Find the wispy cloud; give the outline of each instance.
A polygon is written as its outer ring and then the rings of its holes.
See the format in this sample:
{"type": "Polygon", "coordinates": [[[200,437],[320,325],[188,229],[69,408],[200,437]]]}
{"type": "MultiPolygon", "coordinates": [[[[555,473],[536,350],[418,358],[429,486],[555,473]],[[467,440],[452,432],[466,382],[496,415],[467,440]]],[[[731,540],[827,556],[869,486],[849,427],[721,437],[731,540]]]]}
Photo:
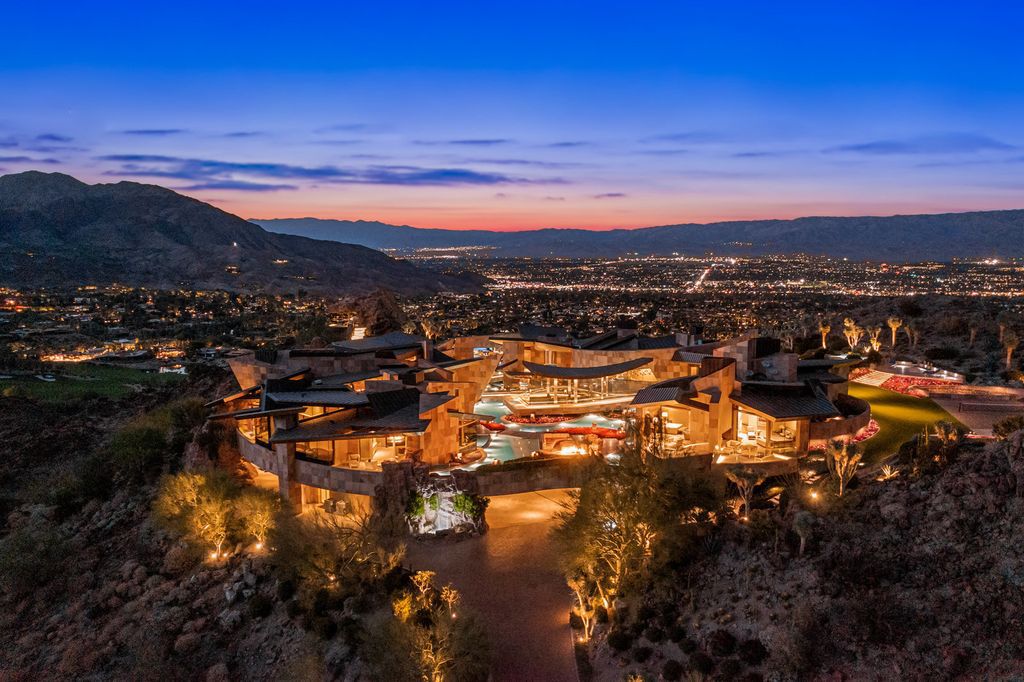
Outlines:
{"type": "Polygon", "coordinates": [[[608,193],[604,193],[593,195],[593,199],[607,199],[624,198],[628,196],[626,193],[618,192],[610,192],[608,193]]]}
{"type": "Polygon", "coordinates": [[[593,144],[592,142],[575,140],[571,140],[569,141],[560,141],[549,143],[542,146],[552,148],[573,148],[589,146],[593,144]]]}
{"type": "Polygon", "coordinates": [[[26,156],[0,156],[0,162],[11,163],[17,163],[21,164],[26,163],[45,164],[52,165],[61,163],[61,159],[51,158],[45,158],[39,159],[26,156]]]}
{"type": "Polygon", "coordinates": [[[298,189],[297,185],[260,183],[236,180],[221,180],[196,183],[191,185],[177,188],[182,191],[225,190],[259,192],[268,192],[284,190],[294,190],[298,189]]]}
{"type": "Polygon", "coordinates": [[[387,127],[382,125],[366,123],[342,123],[320,127],[313,131],[318,134],[325,134],[342,132],[345,133],[377,133],[386,131],[387,127]]]}
{"type": "MultiPolygon", "coordinates": [[[[337,184],[362,184],[424,186],[490,185],[515,184],[565,184],[562,178],[532,179],[462,168],[436,168],[402,165],[373,165],[357,168],[345,168],[331,165],[310,167],[278,163],[245,163],[145,154],[119,154],[98,157],[99,160],[119,163],[119,169],[107,171],[107,175],[181,179],[195,182],[194,187],[216,183],[238,183],[261,184],[260,179],[299,180],[337,184]]],[[[245,189],[240,184],[232,187],[222,186],[217,189],[245,189]]],[[[284,184],[273,189],[291,189],[284,184]]]]}
{"type": "Polygon", "coordinates": [[[467,158],[460,161],[462,163],[470,163],[494,165],[520,166],[551,169],[561,169],[579,167],[585,164],[573,162],[561,162],[515,158],[495,158],[479,157],[477,158],[467,158]]]}
{"type": "Polygon", "coordinates": [[[260,131],[248,131],[245,130],[241,131],[231,131],[223,133],[222,136],[228,138],[248,138],[265,136],[267,133],[260,131]]]}
{"type": "Polygon", "coordinates": [[[42,134],[36,135],[35,140],[39,142],[68,143],[73,141],[73,138],[68,136],[54,133],[44,133],[42,134]]]}
{"type": "Polygon", "coordinates": [[[1015,149],[1013,145],[1000,141],[988,136],[969,133],[944,133],[903,138],[883,139],[836,146],[823,150],[828,153],[853,153],[875,155],[955,154],[960,153],[975,153],[989,151],[1003,151],[1015,149]]]}
{"type": "Polygon", "coordinates": [[[417,145],[430,146],[448,145],[457,146],[479,146],[484,147],[511,144],[513,140],[506,138],[471,138],[469,139],[435,140],[414,140],[413,143],[417,145]]]}
{"type": "Polygon", "coordinates": [[[121,131],[121,134],[133,136],[144,136],[159,137],[179,135],[189,132],[188,130],[179,128],[155,128],[153,129],[131,129],[121,131]]]}
{"type": "Polygon", "coordinates": [[[701,131],[689,131],[661,134],[645,137],[640,140],[644,143],[663,143],[667,142],[685,144],[703,144],[724,142],[728,139],[726,135],[715,131],[701,131]]]}

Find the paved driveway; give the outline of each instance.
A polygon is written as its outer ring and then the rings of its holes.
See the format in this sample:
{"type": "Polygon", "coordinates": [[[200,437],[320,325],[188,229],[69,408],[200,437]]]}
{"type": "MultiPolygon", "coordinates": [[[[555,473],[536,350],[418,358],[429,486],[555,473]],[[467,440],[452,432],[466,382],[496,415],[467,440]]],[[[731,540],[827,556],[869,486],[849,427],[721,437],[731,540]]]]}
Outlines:
{"type": "Polygon", "coordinates": [[[565,492],[556,490],[491,498],[488,514],[489,532],[483,537],[452,544],[410,545],[409,558],[414,569],[436,571],[441,583],[452,582],[461,593],[465,603],[479,614],[486,625],[494,652],[493,679],[499,681],[576,682],[570,629],[567,623],[570,594],[557,568],[553,550],[548,534],[565,492]]]}

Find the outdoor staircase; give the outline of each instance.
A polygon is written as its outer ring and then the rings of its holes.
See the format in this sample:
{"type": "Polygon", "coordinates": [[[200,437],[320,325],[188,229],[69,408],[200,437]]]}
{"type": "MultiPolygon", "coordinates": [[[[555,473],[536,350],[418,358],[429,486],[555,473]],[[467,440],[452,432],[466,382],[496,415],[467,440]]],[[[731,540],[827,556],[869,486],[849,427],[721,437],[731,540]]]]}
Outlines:
{"type": "Polygon", "coordinates": [[[854,381],[863,384],[873,386],[880,386],[892,376],[890,373],[877,371],[872,371],[853,380],[854,381]]]}

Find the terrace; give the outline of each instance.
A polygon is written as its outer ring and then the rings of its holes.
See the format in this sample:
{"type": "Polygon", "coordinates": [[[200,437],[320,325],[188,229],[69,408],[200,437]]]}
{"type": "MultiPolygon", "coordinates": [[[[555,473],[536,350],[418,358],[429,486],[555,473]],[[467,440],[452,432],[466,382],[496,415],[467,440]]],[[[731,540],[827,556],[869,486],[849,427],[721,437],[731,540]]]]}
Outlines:
{"type": "Polygon", "coordinates": [[[519,391],[506,396],[503,403],[515,414],[582,414],[595,411],[609,410],[628,405],[637,391],[647,384],[639,379],[638,371],[651,362],[651,358],[640,358],[624,362],[595,367],[566,367],[528,362],[523,362],[525,372],[506,372],[506,376],[519,379],[519,391]]]}

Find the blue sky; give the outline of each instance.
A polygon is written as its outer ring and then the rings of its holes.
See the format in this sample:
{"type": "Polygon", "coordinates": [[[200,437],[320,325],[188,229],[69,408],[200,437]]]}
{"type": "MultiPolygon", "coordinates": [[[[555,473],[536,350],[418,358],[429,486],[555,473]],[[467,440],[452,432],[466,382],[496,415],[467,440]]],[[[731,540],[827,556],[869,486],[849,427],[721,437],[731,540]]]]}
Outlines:
{"type": "Polygon", "coordinates": [[[725,219],[832,214],[882,214],[1022,207],[1024,156],[1024,55],[1018,46],[1024,10],[1007,3],[819,3],[809,3],[248,3],[211,7],[185,2],[154,6],[110,2],[5,8],[6,34],[0,44],[0,168],[7,173],[32,168],[66,171],[93,183],[126,179],[163,184],[248,217],[314,216],[373,219],[427,226],[517,228],[560,226],[607,228],[725,219]]]}

